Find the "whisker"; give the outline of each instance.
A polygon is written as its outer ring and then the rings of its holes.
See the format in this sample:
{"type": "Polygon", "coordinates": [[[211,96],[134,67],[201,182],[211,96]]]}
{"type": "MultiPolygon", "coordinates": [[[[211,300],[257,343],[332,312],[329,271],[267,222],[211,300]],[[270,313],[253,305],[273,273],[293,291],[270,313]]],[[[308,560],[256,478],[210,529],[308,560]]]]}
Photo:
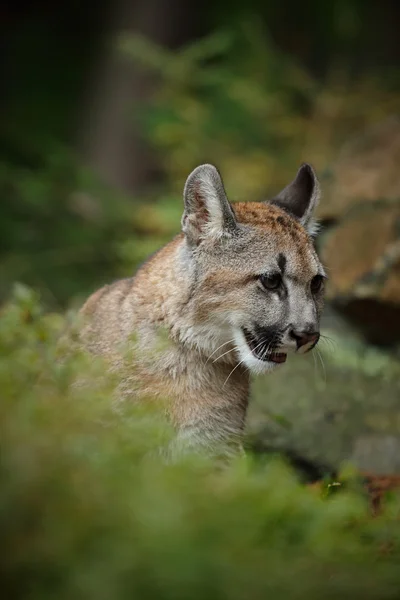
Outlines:
{"type": "Polygon", "coordinates": [[[334,352],[336,349],[335,345],[333,341],[334,340],[330,340],[322,338],[320,341],[325,343],[325,346],[323,348],[324,352],[334,352]]]}
{"type": "Polygon", "coordinates": [[[270,351],[271,348],[272,350],[273,345],[278,339],[279,334],[277,333],[275,334],[274,334],[272,338],[268,344],[266,349],[262,355],[262,356],[263,361],[270,351]]]}
{"type": "MultiPolygon", "coordinates": [[[[272,338],[272,341],[269,342],[266,349],[261,355],[261,359],[264,359],[265,357],[268,353],[274,338],[272,338]]],[[[262,347],[262,345],[266,344],[266,339],[264,338],[263,337],[259,344],[254,348],[253,352],[254,352],[260,347],[262,347]]]]}
{"type": "MultiPolygon", "coordinates": [[[[268,353],[270,347],[272,343],[272,340],[270,340],[267,344],[265,349],[261,354],[261,359],[264,360],[268,353]]],[[[265,343],[265,340],[264,341],[265,343]]]]}
{"type": "Polygon", "coordinates": [[[208,362],[215,353],[224,346],[235,341],[236,340],[232,339],[222,344],[214,350],[211,354],[207,359],[205,363],[206,366],[208,362]]]}
{"type": "Polygon", "coordinates": [[[226,387],[225,386],[230,377],[233,373],[244,361],[242,359],[230,372],[224,383],[222,387],[226,387]]]}
{"type": "Polygon", "coordinates": [[[332,352],[336,350],[337,342],[337,341],[332,339],[327,336],[320,335],[320,341],[324,342],[326,346],[327,349],[332,352]]]}
{"type": "Polygon", "coordinates": [[[254,352],[259,348],[265,343],[264,340],[262,340],[254,347],[256,348],[252,349],[252,352],[254,352]]]}
{"type": "Polygon", "coordinates": [[[327,380],[326,375],[326,371],[324,363],[323,358],[318,348],[315,348],[317,352],[317,356],[318,356],[321,363],[322,368],[324,376],[324,381],[326,385],[327,380]]]}
{"type": "Polygon", "coordinates": [[[224,356],[236,350],[237,351],[239,350],[237,346],[234,346],[234,347],[224,353],[213,360],[213,364],[214,363],[220,359],[224,356]]]}
{"type": "Polygon", "coordinates": [[[318,373],[318,369],[316,357],[316,354],[313,350],[311,353],[313,357],[314,365],[314,374],[315,378],[317,377],[318,373]]]}
{"type": "Polygon", "coordinates": [[[321,332],[320,336],[321,338],[333,341],[335,341],[333,337],[332,339],[332,337],[325,334],[322,334],[321,332]]]}

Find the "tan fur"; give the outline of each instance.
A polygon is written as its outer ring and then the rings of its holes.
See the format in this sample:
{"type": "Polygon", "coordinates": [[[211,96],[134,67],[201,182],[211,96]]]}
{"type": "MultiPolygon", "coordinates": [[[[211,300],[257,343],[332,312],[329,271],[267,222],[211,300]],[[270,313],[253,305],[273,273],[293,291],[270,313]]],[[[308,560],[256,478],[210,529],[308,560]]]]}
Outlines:
{"type": "MultiPolygon", "coordinates": [[[[249,397],[249,370],[253,368],[241,360],[236,338],[239,325],[247,326],[247,319],[265,326],[263,302],[279,307],[279,302],[262,294],[257,278],[281,252],[285,257],[289,276],[295,281],[309,281],[317,272],[320,266],[310,237],[300,222],[277,205],[265,203],[239,203],[234,205],[232,214],[220,212],[214,197],[222,194],[223,187],[213,188],[208,179],[204,197],[198,198],[203,180],[210,172],[200,171],[200,179],[191,184],[198,207],[193,209],[185,195],[184,231],[147,261],[132,278],[116,282],[97,291],[87,300],[81,311],[85,319],[82,337],[87,350],[110,358],[110,368],[121,374],[118,395],[124,398],[144,397],[165,399],[168,413],[177,430],[177,446],[200,447],[210,449],[240,445],[249,397]],[[126,349],[132,350],[132,363],[123,357],[126,349]],[[239,234],[231,233],[235,219],[239,234]]],[[[220,185],[213,171],[214,185],[220,185]]],[[[259,366],[255,370],[262,367],[261,361],[254,361],[259,366]]],[[[322,308],[317,304],[316,314],[322,308]]],[[[284,343],[286,350],[291,343],[284,343]]]]}

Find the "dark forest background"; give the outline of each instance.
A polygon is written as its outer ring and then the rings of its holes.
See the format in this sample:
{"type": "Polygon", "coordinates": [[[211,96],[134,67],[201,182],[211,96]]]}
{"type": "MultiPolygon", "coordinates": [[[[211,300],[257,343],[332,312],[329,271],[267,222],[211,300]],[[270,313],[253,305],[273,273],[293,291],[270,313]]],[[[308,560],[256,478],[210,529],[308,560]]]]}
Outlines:
{"type": "Polygon", "coordinates": [[[74,296],[83,296],[108,278],[131,272],[137,263],[177,227],[181,188],[188,172],[201,161],[215,162],[222,170],[233,199],[262,198],[292,177],[301,160],[313,161],[321,176],[329,174],[341,145],[398,110],[399,50],[397,35],[400,8],[395,1],[369,2],[354,0],[291,2],[218,2],[189,3],[182,0],[115,1],[4,2],[1,9],[0,31],[2,63],[1,83],[0,168],[2,207],[0,246],[0,296],[6,298],[13,280],[22,280],[41,289],[49,303],[64,307],[74,296]],[[161,202],[159,213],[152,207],[161,202]]]}

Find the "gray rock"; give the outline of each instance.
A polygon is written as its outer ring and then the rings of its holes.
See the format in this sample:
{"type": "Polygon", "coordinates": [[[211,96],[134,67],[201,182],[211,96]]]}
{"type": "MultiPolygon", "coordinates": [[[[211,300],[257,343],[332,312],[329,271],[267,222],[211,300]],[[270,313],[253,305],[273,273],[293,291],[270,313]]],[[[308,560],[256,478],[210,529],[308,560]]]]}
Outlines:
{"type": "Polygon", "coordinates": [[[332,340],[321,344],[323,366],[316,353],[310,356],[289,358],[287,363],[274,373],[255,380],[248,420],[248,439],[260,448],[279,450],[296,454],[310,461],[337,469],[346,461],[352,462],[356,468],[383,474],[400,473],[400,363],[399,358],[365,346],[355,338],[345,337],[344,332],[338,337],[329,331],[332,340]]]}
{"type": "Polygon", "coordinates": [[[392,435],[378,434],[366,434],[361,436],[355,440],[350,461],[358,466],[362,470],[372,472],[378,475],[385,475],[393,472],[400,473],[400,435],[396,436],[392,435]]]}

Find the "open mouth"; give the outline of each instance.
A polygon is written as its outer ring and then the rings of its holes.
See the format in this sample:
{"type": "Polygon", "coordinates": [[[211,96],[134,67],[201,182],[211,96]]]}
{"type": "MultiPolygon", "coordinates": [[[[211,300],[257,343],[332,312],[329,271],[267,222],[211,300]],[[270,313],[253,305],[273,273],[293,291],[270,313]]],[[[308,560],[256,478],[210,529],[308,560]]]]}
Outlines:
{"type": "Polygon", "coordinates": [[[266,339],[262,336],[257,337],[246,329],[243,329],[243,331],[247,344],[251,351],[254,356],[259,360],[266,362],[282,363],[286,362],[287,354],[280,352],[276,352],[271,346],[271,341],[268,339],[266,339]]]}

